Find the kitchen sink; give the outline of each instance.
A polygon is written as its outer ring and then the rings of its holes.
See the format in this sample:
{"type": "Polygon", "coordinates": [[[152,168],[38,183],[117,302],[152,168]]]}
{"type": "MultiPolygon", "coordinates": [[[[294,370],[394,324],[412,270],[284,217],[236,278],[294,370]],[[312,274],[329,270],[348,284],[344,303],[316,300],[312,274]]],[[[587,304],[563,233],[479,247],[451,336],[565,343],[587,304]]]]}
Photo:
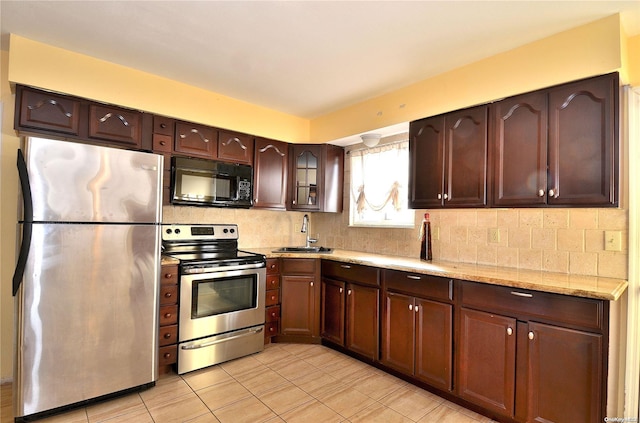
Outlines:
{"type": "Polygon", "coordinates": [[[312,247],[301,246],[296,247],[283,247],[273,251],[274,252],[281,252],[302,253],[330,253],[334,250],[331,248],[310,246],[312,247]]]}

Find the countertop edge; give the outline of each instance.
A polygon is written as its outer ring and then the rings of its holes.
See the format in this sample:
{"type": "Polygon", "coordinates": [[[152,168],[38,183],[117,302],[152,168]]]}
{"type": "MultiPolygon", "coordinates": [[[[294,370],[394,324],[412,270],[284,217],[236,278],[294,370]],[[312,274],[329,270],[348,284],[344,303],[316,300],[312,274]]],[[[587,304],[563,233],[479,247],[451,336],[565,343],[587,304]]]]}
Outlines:
{"type": "Polygon", "coordinates": [[[607,278],[595,276],[577,275],[494,266],[452,262],[425,262],[418,259],[345,250],[334,250],[330,253],[285,253],[273,252],[278,248],[245,248],[250,251],[263,254],[268,258],[317,258],[341,262],[430,275],[510,287],[588,298],[610,301],[616,301],[620,299],[628,287],[628,283],[625,279],[607,278]]]}

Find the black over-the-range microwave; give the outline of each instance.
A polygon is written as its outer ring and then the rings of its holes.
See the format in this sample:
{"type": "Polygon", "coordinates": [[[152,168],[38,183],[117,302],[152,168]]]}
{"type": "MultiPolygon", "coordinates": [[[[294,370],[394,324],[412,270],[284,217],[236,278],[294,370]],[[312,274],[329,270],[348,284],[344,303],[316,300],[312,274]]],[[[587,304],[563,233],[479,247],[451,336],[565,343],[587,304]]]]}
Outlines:
{"type": "Polygon", "coordinates": [[[181,157],[172,157],[171,176],[171,203],[185,205],[208,206],[245,208],[251,207],[252,203],[253,178],[251,166],[243,164],[230,163],[211,160],[181,157]]]}

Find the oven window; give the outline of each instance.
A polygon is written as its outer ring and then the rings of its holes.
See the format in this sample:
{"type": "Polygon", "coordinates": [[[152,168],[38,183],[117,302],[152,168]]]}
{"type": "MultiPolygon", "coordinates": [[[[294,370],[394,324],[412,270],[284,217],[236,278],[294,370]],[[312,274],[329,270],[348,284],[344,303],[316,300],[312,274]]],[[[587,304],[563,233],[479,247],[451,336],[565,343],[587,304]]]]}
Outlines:
{"type": "Polygon", "coordinates": [[[192,310],[191,314],[193,319],[256,308],[257,306],[257,274],[251,275],[244,275],[232,277],[216,278],[194,282],[192,290],[192,310]]]}

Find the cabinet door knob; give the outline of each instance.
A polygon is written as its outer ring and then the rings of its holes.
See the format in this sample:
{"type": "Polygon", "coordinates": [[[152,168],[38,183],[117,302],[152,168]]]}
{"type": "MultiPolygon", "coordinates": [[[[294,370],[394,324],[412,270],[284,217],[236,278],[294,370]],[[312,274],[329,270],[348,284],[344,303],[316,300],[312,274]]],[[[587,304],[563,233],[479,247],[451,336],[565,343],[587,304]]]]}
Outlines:
{"type": "Polygon", "coordinates": [[[343,287],[339,288],[339,292],[342,293],[343,293],[343,288],[341,288],[343,287]]]}
{"type": "Polygon", "coordinates": [[[161,123],[160,126],[160,127],[164,129],[168,126],[164,123],[161,123]]]}
{"type": "Polygon", "coordinates": [[[440,194],[438,194],[437,197],[437,199],[440,199],[438,200],[442,199],[442,195],[440,194]]]}
{"type": "Polygon", "coordinates": [[[533,340],[535,336],[533,332],[534,331],[529,331],[528,336],[529,339],[532,340],[533,340]]]}
{"type": "Polygon", "coordinates": [[[172,316],[172,314],[170,313],[165,313],[164,317],[167,318],[171,318],[172,316]]]}
{"type": "Polygon", "coordinates": [[[171,334],[170,333],[166,333],[165,335],[164,333],[164,337],[165,339],[169,339],[171,338],[171,334]]]}
{"type": "Polygon", "coordinates": [[[350,296],[352,294],[352,290],[350,288],[347,292],[348,295],[350,296]]]}
{"type": "Polygon", "coordinates": [[[446,192],[443,197],[444,197],[445,200],[448,200],[448,195],[446,192]]]}
{"type": "Polygon", "coordinates": [[[314,282],[310,282],[310,286],[314,286],[314,282]]]}
{"type": "Polygon", "coordinates": [[[413,310],[413,305],[409,304],[408,308],[410,309],[408,310],[413,310]]]}
{"type": "Polygon", "coordinates": [[[510,327],[508,327],[507,330],[507,335],[510,336],[513,334],[513,329],[510,327]]]}
{"type": "Polygon", "coordinates": [[[556,192],[556,190],[552,189],[550,189],[549,192],[549,196],[552,197],[556,198],[557,197],[556,192]]]}
{"type": "Polygon", "coordinates": [[[543,197],[545,193],[546,192],[542,189],[539,189],[538,191],[538,195],[539,197],[543,197]]]}
{"type": "Polygon", "coordinates": [[[165,293],[165,298],[171,298],[172,296],[173,295],[169,292],[165,293]]]}
{"type": "Polygon", "coordinates": [[[168,279],[172,277],[172,274],[170,273],[166,273],[165,275],[165,279],[166,278],[168,279]]]}
{"type": "Polygon", "coordinates": [[[414,311],[417,313],[419,311],[419,307],[417,304],[414,308],[414,311]]]}
{"type": "Polygon", "coordinates": [[[165,359],[167,359],[171,358],[172,354],[171,356],[171,353],[165,353],[164,356],[165,359]]]}

